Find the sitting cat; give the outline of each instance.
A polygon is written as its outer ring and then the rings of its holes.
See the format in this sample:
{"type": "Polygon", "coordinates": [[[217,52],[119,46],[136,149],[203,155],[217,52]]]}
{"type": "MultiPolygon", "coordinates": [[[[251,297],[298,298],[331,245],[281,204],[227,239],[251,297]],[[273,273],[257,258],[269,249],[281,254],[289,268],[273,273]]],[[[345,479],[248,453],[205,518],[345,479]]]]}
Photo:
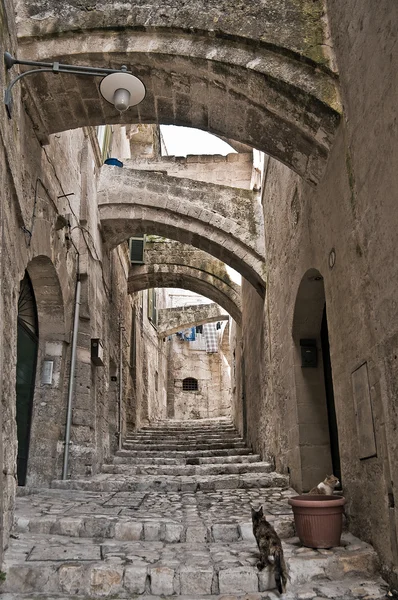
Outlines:
{"type": "Polygon", "coordinates": [[[281,594],[285,592],[288,575],[283,553],[281,541],[275,530],[267,520],[263,513],[263,508],[261,507],[257,510],[251,509],[254,536],[255,536],[260,553],[260,560],[257,564],[258,569],[262,570],[266,565],[271,564],[273,567],[276,584],[278,590],[281,594]],[[273,557],[273,563],[270,562],[269,556],[273,557]]]}
{"type": "Polygon", "coordinates": [[[315,487],[310,490],[309,494],[314,495],[333,495],[334,488],[339,484],[338,478],[333,475],[330,475],[325,478],[323,482],[320,483],[315,487]]]}

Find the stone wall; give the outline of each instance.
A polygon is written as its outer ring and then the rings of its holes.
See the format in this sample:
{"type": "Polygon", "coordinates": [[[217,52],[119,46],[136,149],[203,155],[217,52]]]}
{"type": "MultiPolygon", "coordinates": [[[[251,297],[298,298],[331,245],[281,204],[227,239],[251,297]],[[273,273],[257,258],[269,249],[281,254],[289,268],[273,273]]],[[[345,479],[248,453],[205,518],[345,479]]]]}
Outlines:
{"type": "MultiPolygon", "coordinates": [[[[146,407],[141,408],[141,400],[155,397],[155,382],[150,369],[137,394],[130,368],[130,337],[133,315],[138,314],[143,294],[129,296],[127,292],[128,261],[127,244],[110,251],[104,250],[99,228],[96,187],[101,161],[95,132],[91,127],[50,136],[47,146],[41,146],[33,131],[29,117],[20,110],[21,87],[17,85],[14,90],[13,118],[8,120],[3,103],[0,107],[0,215],[1,219],[0,260],[1,301],[0,308],[0,365],[1,369],[0,440],[1,479],[0,486],[0,555],[7,543],[12,522],[16,483],[17,434],[16,427],[16,365],[18,300],[21,281],[27,271],[31,280],[37,306],[39,331],[37,364],[32,411],[27,479],[27,486],[48,486],[52,479],[61,477],[63,460],[69,375],[71,368],[71,346],[77,278],[81,283],[80,316],[78,324],[77,355],[74,384],[68,476],[89,475],[96,472],[117,448],[119,435],[138,424],[146,407]],[[103,365],[96,366],[91,359],[91,343],[94,338],[103,342],[103,365]],[[53,371],[49,383],[42,380],[44,362],[52,363],[53,371]]],[[[136,347],[147,345],[147,356],[137,350],[136,373],[146,373],[144,363],[153,364],[145,337],[153,328],[144,315],[136,347]]],[[[164,416],[166,408],[166,370],[156,331],[150,334],[154,341],[154,354],[158,357],[159,385],[163,390],[163,406],[152,410],[164,416]]],[[[0,24],[2,29],[0,48],[2,52],[15,46],[12,36],[7,33],[6,24],[13,22],[11,6],[1,3],[0,24]]],[[[122,130],[115,128],[113,145],[116,152],[126,144],[122,130]]],[[[11,79],[2,66],[2,83],[11,79]]]]}
{"type": "MultiPolygon", "coordinates": [[[[394,190],[398,187],[396,110],[397,54],[394,50],[398,14],[389,1],[376,6],[371,1],[338,3],[330,0],[329,13],[340,78],[345,117],[337,135],[325,176],[316,188],[308,186],[287,168],[273,160],[269,161],[263,196],[267,249],[267,296],[264,303],[248,284],[243,284],[242,319],[248,440],[263,456],[274,460],[278,469],[289,473],[297,489],[307,489],[324,475],[332,457],[326,455],[327,422],[324,417],[326,394],[321,329],[323,305],[325,300],[342,479],[349,526],[352,532],[373,543],[379,553],[384,570],[392,576],[393,564],[398,565],[396,490],[398,482],[396,401],[398,320],[395,306],[398,257],[397,231],[398,225],[394,190]],[[303,337],[314,340],[318,358],[317,367],[302,368],[300,341],[303,337]]],[[[238,415],[244,411],[240,403],[238,415]]]]}
{"type": "Polygon", "coordinates": [[[169,381],[167,401],[168,409],[168,416],[171,418],[187,420],[223,416],[229,416],[231,412],[230,389],[230,380],[229,371],[223,359],[223,354],[220,346],[218,352],[208,354],[204,342],[204,335],[199,333],[195,342],[188,342],[174,334],[168,343],[169,347],[169,381]],[[198,391],[184,391],[182,381],[187,378],[197,379],[198,391]]]}
{"type": "Polygon", "coordinates": [[[166,156],[147,159],[142,158],[138,159],[135,158],[130,161],[125,161],[125,165],[140,170],[161,171],[171,176],[179,177],[211,183],[245,189],[250,189],[252,177],[253,163],[253,157],[252,153],[231,153],[226,156],[216,155],[189,155],[185,157],[166,156]]]}

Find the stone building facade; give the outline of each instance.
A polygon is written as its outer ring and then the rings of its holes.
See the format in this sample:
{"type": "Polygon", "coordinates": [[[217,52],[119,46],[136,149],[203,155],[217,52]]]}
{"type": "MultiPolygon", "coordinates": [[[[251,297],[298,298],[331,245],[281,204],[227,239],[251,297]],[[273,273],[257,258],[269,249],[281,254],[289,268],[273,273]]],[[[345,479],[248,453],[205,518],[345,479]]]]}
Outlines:
{"type": "MultiPolygon", "coordinates": [[[[155,262],[141,277],[130,269],[126,239],[146,232],[186,244],[236,269],[243,277],[239,302],[234,298],[235,321],[229,327],[233,420],[255,451],[274,462],[298,491],[307,490],[332,469],[341,473],[350,530],[375,546],[385,574],[396,582],[398,566],[396,489],[398,484],[397,411],[397,230],[397,49],[398,9],[395,1],[295,0],[213,4],[198,0],[187,5],[176,0],[160,11],[156,1],[110,5],[64,2],[61,12],[56,1],[0,0],[0,48],[21,58],[100,66],[131,64],[148,89],[145,102],[121,115],[100,97],[95,80],[43,72],[13,86],[12,119],[0,105],[0,353],[1,385],[0,500],[1,550],[8,544],[17,482],[17,384],[29,376],[33,393],[27,483],[46,486],[62,469],[75,313],[79,306],[68,475],[96,473],[128,429],[167,416],[167,346],[153,325],[153,287],[188,288],[230,299],[237,290],[211,267],[201,269],[198,255],[191,266],[155,262]],[[160,159],[144,134],[134,145],[133,125],[167,123],[201,128],[244,145],[244,158],[209,161],[160,159]],[[104,167],[95,126],[114,125],[114,151],[138,159],[134,168],[104,167]],[[260,198],[248,183],[247,146],[266,153],[260,198]],[[31,348],[25,372],[19,369],[18,334],[30,341],[19,348],[31,348]],[[101,366],[92,362],[92,340],[101,340],[101,366]],[[225,165],[226,179],[218,179],[219,167],[202,169],[202,164],[225,165]]],[[[1,65],[1,92],[19,72],[1,65]]]]}

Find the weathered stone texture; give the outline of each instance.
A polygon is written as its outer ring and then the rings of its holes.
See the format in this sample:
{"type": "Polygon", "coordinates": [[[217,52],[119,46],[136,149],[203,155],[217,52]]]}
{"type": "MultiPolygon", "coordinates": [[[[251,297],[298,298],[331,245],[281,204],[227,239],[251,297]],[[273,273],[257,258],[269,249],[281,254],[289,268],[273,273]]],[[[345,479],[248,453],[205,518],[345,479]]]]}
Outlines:
{"type": "Polygon", "coordinates": [[[85,9],[72,3],[64,5],[60,13],[58,5],[47,1],[43,4],[19,3],[17,10],[22,52],[28,57],[35,56],[40,60],[60,58],[66,62],[119,65],[124,63],[134,65],[134,72],[142,78],[147,90],[146,99],[139,109],[133,108],[121,117],[111,106],[101,99],[95,81],[70,76],[71,87],[76,93],[66,96],[59,81],[45,74],[39,75],[31,85],[37,91],[46,89],[47,95],[30,107],[40,135],[90,124],[111,123],[171,123],[202,128],[260,149],[281,160],[312,182],[318,181],[322,174],[335,133],[340,105],[334,72],[333,54],[322,0],[310,3],[306,0],[261,4],[251,3],[210,6],[202,1],[182,8],[179,3],[159,9],[151,5],[108,4],[85,9]],[[98,54],[98,48],[106,48],[106,53],[98,54]],[[166,30],[172,26],[173,36],[166,30]]]}
{"type": "Polygon", "coordinates": [[[157,242],[145,242],[145,264],[141,266],[132,265],[129,272],[128,289],[130,293],[154,287],[175,287],[189,290],[207,297],[218,304],[229,313],[236,322],[241,323],[241,295],[240,286],[231,280],[224,263],[208,254],[189,245],[168,240],[157,242]]]}
{"type": "Polygon", "coordinates": [[[166,172],[167,175],[233,187],[243,189],[251,189],[253,154],[249,153],[236,154],[232,153],[226,156],[216,155],[188,155],[187,157],[171,156],[166,156],[150,158],[133,158],[129,161],[124,161],[124,165],[133,169],[166,172]]]}
{"type": "Polygon", "coordinates": [[[167,336],[182,330],[187,329],[195,325],[227,320],[229,317],[216,303],[201,305],[186,305],[183,307],[166,308],[159,311],[159,336],[167,336]]]}
{"type": "MultiPolygon", "coordinates": [[[[397,481],[397,415],[394,407],[398,324],[395,304],[398,256],[396,240],[397,222],[392,190],[398,187],[396,164],[397,155],[394,90],[397,86],[397,69],[390,67],[397,62],[394,32],[398,25],[398,15],[389,2],[377,7],[372,2],[329,2],[329,11],[347,118],[338,133],[325,176],[316,190],[311,189],[286,168],[274,161],[270,162],[263,197],[267,246],[267,298],[264,306],[247,285],[243,284],[243,347],[245,352],[247,437],[263,455],[274,459],[279,470],[289,468],[293,484],[300,488],[303,484],[305,462],[313,484],[319,476],[318,466],[322,459],[319,441],[325,434],[315,413],[314,400],[326,402],[322,371],[316,389],[314,377],[301,368],[299,337],[315,338],[318,346],[318,371],[323,368],[320,345],[320,317],[307,309],[318,295],[319,285],[324,286],[343,485],[351,529],[375,544],[387,573],[397,561],[397,509],[386,508],[397,481]],[[365,460],[360,459],[351,376],[366,360],[369,372],[369,387],[378,455],[365,460]],[[300,312],[307,321],[301,319],[301,335],[294,337],[295,318],[300,312]],[[303,410],[309,418],[312,410],[312,428],[299,425],[303,410]],[[306,295],[298,296],[299,285],[307,277],[306,295]],[[335,264],[328,262],[332,248],[335,254],[335,264]],[[319,328],[314,331],[315,317],[319,328]]],[[[239,405],[240,421],[244,411],[239,405]]]]}
{"type": "Polygon", "coordinates": [[[264,293],[263,259],[264,237],[261,212],[255,193],[248,190],[240,190],[233,188],[137,170],[105,166],[102,170],[98,189],[99,207],[103,236],[108,246],[113,247],[135,234],[156,234],[198,247],[228,264],[249,280],[256,288],[260,294],[264,293]]]}
{"type": "MultiPolygon", "coordinates": [[[[198,419],[229,416],[231,412],[231,403],[230,392],[231,384],[228,364],[223,359],[223,354],[219,346],[217,353],[206,353],[204,334],[198,334],[198,339],[193,342],[188,342],[173,335],[169,343],[168,380],[169,378],[167,399],[168,417],[180,420],[198,419]],[[183,380],[187,378],[196,378],[198,385],[198,391],[183,391],[183,380]]],[[[213,323],[210,327],[215,327],[213,323]]]]}

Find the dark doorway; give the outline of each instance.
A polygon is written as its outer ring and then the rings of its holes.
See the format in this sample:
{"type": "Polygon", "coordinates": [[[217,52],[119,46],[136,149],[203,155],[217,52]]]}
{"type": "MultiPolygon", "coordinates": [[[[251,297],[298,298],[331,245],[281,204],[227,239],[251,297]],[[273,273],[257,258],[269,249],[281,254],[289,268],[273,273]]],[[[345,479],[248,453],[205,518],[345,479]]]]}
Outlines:
{"type": "Polygon", "coordinates": [[[330,443],[331,454],[333,469],[333,474],[341,481],[341,473],[339,449],[338,432],[334,398],[332,372],[327,321],[326,308],[326,304],[323,313],[321,328],[321,341],[324,370],[324,375],[326,396],[330,443]]]}
{"type": "Polygon", "coordinates": [[[17,468],[18,486],[24,486],[26,481],[32,413],[38,346],[38,321],[36,303],[32,285],[27,272],[21,284],[18,307],[17,342],[16,394],[16,414],[18,447],[17,468]]]}

